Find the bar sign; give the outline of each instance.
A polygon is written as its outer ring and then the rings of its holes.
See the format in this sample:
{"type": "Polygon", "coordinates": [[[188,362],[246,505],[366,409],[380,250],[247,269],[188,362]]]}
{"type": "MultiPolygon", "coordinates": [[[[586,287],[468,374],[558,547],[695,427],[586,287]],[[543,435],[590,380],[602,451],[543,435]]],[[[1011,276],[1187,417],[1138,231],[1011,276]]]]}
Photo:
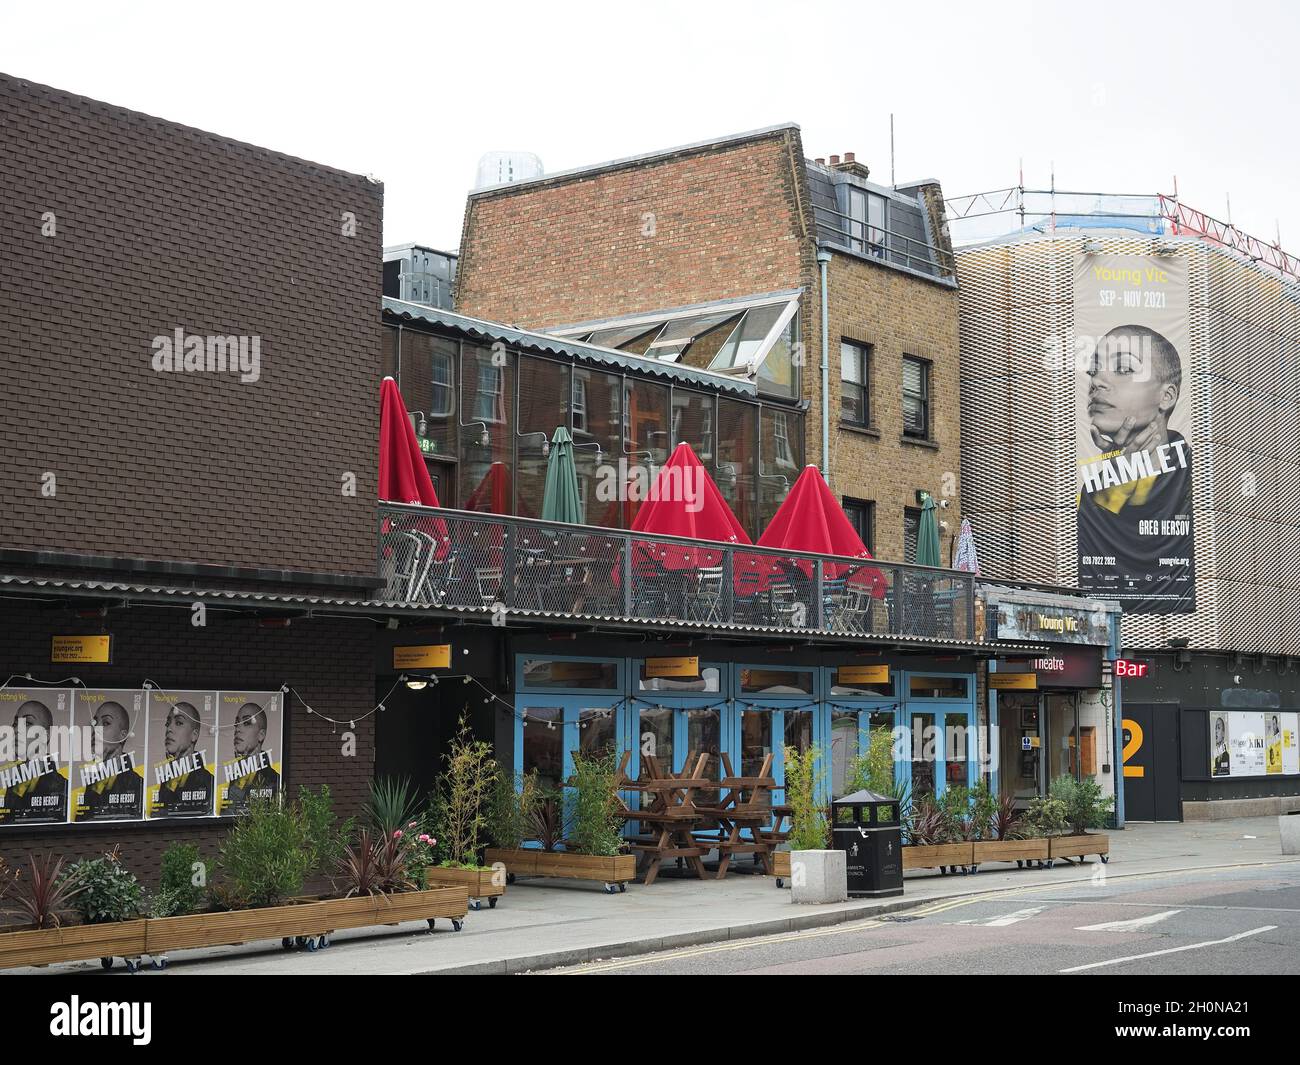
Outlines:
{"type": "Polygon", "coordinates": [[[106,664],[111,662],[111,635],[57,635],[52,637],[51,663],[73,663],[82,664],[93,663],[106,664]]]}
{"type": "Polygon", "coordinates": [[[988,674],[989,687],[993,690],[1038,690],[1037,673],[995,672],[988,674]]]}
{"type": "Polygon", "coordinates": [[[451,644],[419,645],[393,647],[393,666],[397,669],[444,669],[450,667],[451,655],[451,644]]]}
{"type": "Polygon", "coordinates": [[[679,656],[673,657],[647,658],[645,662],[645,678],[699,678],[699,661],[698,656],[679,656]]]}

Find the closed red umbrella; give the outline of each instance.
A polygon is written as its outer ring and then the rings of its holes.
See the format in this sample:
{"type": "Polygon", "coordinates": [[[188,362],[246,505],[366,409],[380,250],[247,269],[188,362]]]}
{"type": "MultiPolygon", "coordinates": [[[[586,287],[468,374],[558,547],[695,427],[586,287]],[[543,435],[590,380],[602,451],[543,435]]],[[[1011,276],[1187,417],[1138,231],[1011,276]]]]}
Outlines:
{"type": "MultiPolygon", "coordinates": [[[[759,546],[819,554],[871,559],[871,555],[815,465],[808,465],[800,475],[759,539],[759,546]]],[[[857,567],[836,563],[826,563],[823,567],[824,578],[834,580],[846,576],[850,583],[870,584],[873,598],[884,598],[888,581],[879,569],[872,567],[857,567]]],[[[794,562],[808,578],[812,576],[812,561],[800,559],[794,562]]]]}
{"type": "MultiPolygon", "coordinates": [[[[386,376],[381,382],[378,499],[399,503],[436,507],[440,505],[413,427],[395,380],[386,376]]],[[[428,518],[422,515],[415,517],[404,516],[398,526],[401,531],[424,533],[435,538],[438,544],[435,557],[441,559],[449,552],[449,539],[446,524],[441,518],[428,518]]],[[[385,520],[383,533],[394,532],[393,521],[385,520]]],[[[392,549],[390,545],[385,547],[385,554],[390,555],[392,549]]]]}
{"type": "MultiPolygon", "coordinates": [[[[753,543],[688,443],[680,443],[658,474],[647,498],[640,507],[630,528],[636,532],[684,537],[694,540],[749,544],[753,543]]],[[[671,570],[715,566],[721,563],[721,552],[687,547],[683,545],[637,541],[636,554],[654,558],[664,569],[671,570]]]]}

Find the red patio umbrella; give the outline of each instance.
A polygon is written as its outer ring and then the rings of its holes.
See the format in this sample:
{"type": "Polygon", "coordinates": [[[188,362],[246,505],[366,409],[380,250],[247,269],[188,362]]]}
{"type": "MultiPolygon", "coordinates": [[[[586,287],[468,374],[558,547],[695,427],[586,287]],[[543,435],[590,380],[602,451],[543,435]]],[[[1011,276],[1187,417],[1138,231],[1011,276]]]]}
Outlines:
{"type": "MultiPolygon", "coordinates": [[[[657,475],[647,498],[640,506],[631,527],[633,532],[677,536],[697,540],[749,544],[753,543],[688,443],[680,443],[657,475]]],[[[681,545],[636,541],[634,559],[640,556],[652,558],[666,570],[676,570],[716,566],[721,562],[722,553],[681,545]]]]}
{"type": "MultiPolygon", "coordinates": [[[[760,537],[758,546],[868,559],[873,558],[815,465],[808,465],[801,474],[760,537]]],[[[849,583],[870,584],[873,598],[884,598],[887,590],[886,576],[876,567],[854,567],[838,563],[825,563],[822,570],[826,579],[838,579],[847,574],[849,583]]],[[[811,560],[793,560],[807,577],[811,578],[813,566],[811,560]]]]}
{"type": "MultiPolygon", "coordinates": [[[[392,377],[385,377],[381,384],[378,489],[378,499],[399,503],[436,507],[440,505],[413,427],[396,383],[392,377]]],[[[432,536],[438,541],[437,558],[444,558],[449,549],[449,539],[446,524],[441,518],[429,518],[421,515],[409,520],[403,518],[401,526],[405,531],[415,530],[432,536]]],[[[384,522],[383,533],[393,531],[393,521],[389,519],[384,522]]]]}

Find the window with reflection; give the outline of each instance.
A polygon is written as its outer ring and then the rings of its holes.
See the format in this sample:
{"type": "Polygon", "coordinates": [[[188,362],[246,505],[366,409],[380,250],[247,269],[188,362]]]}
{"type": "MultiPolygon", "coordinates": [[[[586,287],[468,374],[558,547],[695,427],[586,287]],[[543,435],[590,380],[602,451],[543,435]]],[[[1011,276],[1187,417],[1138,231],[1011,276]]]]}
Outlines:
{"type": "Polygon", "coordinates": [[[911,760],[911,795],[914,801],[923,796],[936,796],[935,762],[937,743],[933,714],[913,714],[911,720],[911,735],[908,740],[911,760]]]}
{"type": "Polygon", "coordinates": [[[718,401],[719,419],[717,468],[709,470],[723,496],[741,524],[752,538],[756,538],[759,531],[755,482],[757,469],[757,405],[720,397],[718,401]]]}
{"type": "Polygon", "coordinates": [[[715,423],[716,395],[678,387],[672,391],[672,445],[687,442],[716,481],[716,474],[712,471],[715,455],[715,423]]]}
{"type": "Polygon", "coordinates": [[[523,684],[525,688],[541,688],[607,690],[616,690],[618,686],[618,665],[612,661],[578,661],[547,659],[526,659],[523,665],[523,684]]]}
{"type": "Polygon", "coordinates": [[[455,390],[454,371],[458,345],[457,341],[412,329],[402,329],[399,340],[399,385],[404,400],[410,409],[412,420],[421,449],[425,455],[455,455],[458,436],[454,403],[455,390]]]}
{"type": "Polygon", "coordinates": [[[800,395],[799,365],[794,356],[799,349],[799,323],[797,313],[778,333],[771,346],[759,364],[756,381],[761,392],[797,399],[800,395]]]}
{"type": "Polygon", "coordinates": [[[609,471],[618,469],[622,438],[622,377],[576,364],[572,370],[574,456],[580,496],[584,501],[588,524],[625,529],[631,521],[632,504],[627,498],[627,486],[609,478],[609,471]]]}
{"type": "Polygon", "coordinates": [[[973,737],[968,734],[968,716],[963,713],[950,713],[945,716],[944,754],[945,758],[945,778],[947,786],[960,786],[966,784],[968,771],[967,759],[973,753],[971,741],[973,737]]]}
{"type": "Polygon", "coordinates": [[[461,355],[460,451],[459,486],[458,498],[462,500],[462,509],[502,514],[511,513],[513,503],[512,464],[514,459],[512,374],[509,354],[504,365],[495,365],[492,349],[464,343],[461,355]]]}
{"type": "Polygon", "coordinates": [[[643,760],[643,768],[651,768],[645,765],[644,759],[652,758],[658,763],[657,768],[660,772],[672,772],[675,768],[673,734],[675,712],[672,708],[644,706],[640,711],[639,745],[643,760]]]}
{"type": "Polygon", "coordinates": [[[515,514],[541,518],[549,456],[544,449],[558,426],[568,426],[569,411],[566,399],[571,393],[569,363],[520,355],[518,364],[519,384],[516,438],[515,478],[517,494],[515,514]]]}
{"type": "Polygon", "coordinates": [[[909,680],[909,695],[913,698],[923,698],[966,699],[969,691],[969,678],[965,676],[938,676],[910,675],[909,680]]]}
{"type": "Polygon", "coordinates": [[[743,694],[796,695],[811,695],[814,689],[814,680],[812,671],[780,669],[745,668],[740,671],[740,687],[743,694]]]}
{"type": "Polygon", "coordinates": [[[535,771],[543,788],[559,788],[563,779],[563,709],[559,707],[526,706],[522,712],[523,725],[522,770],[525,775],[535,771]]]}
{"type": "Polygon", "coordinates": [[[609,708],[584,708],[579,711],[578,720],[578,748],[581,755],[589,757],[604,755],[617,746],[616,718],[614,710],[609,708]]]}
{"type": "Polygon", "coordinates": [[[717,667],[704,667],[700,669],[698,677],[646,677],[647,668],[644,661],[641,665],[638,681],[640,691],[716,693],[721,690],[721,670],[717,667]]]}
{"type": "Polygon", "coordinates": [[[772,406],[765,406],[760,410],[761,440],[759,488],[759,527],[765,527],[784,500],[802,468],[803,444],[801,415],[772,406]]]}

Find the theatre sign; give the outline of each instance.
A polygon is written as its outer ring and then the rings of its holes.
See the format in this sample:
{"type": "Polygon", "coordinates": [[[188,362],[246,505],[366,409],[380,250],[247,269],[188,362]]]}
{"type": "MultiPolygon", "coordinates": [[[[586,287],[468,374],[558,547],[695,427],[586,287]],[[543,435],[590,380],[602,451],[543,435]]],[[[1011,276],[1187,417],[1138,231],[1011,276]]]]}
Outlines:
{"type": "Polygon", "coordinates": [[[1119,613],[1118,605],[1111,602],[984,586],[983,593],[993,638],[999,641],[1052,642],[1105,646],[1109,645],[1111,617],[1119,613]]]}

